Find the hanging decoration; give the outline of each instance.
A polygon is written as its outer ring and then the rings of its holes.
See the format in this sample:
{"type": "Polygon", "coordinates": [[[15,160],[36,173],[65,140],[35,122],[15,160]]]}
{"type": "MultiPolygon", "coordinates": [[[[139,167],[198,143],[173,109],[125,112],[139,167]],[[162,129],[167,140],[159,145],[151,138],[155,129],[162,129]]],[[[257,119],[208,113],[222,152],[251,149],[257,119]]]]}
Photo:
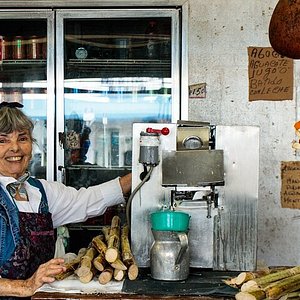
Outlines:
{"type": "Polygon", "coordinates": [[[269,28],[269,40],[274,50],[278,53],[284,56],[295,59],[300,59],[300,0],[279,0],[274,10],[270,21],[269,28]]]}

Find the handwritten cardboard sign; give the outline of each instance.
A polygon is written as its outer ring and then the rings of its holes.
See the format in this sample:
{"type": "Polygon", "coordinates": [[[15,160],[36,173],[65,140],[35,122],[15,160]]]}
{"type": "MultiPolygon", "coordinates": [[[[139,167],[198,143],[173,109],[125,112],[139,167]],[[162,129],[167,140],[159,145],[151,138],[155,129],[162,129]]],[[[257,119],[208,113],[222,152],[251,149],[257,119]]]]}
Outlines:
{"type": "Polygon", "coordinates": [[[289,208],[300,209],[300,161],[292,161],[290,162],[281,162],[281,206],[284,208],[289,208]]]}
{"type": "Polygon", "coordinates": [[[206,83],[197,83],[199,84],[190,85],[189,88],[189,98],[206,98],[206,83]]]}
{"type": "Polygon", "coordinates": [[[249,101],[260,100],[293,100],[293,60],[289,58],[280,55],[271,47],[248,47],[248,70],[249,92],[249,101]]]}

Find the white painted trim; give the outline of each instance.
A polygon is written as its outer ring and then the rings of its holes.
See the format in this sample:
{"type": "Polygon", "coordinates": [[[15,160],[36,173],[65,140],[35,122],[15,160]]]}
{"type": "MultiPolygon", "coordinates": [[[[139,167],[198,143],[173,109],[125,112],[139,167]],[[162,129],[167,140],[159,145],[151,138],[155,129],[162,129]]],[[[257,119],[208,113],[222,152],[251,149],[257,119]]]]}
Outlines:
{"type": "Polygon", "coordinates": [[[181,6],[185,4],[189,0],[154,0],[148,1],[142,0],[136,1],[138,0],[94,0],[90,1],[74,0],[69,1],[61,0],[52,1],[48,0],[21,0],[17,1],[11,0],[0,0],[0,7],[22,8],[31,7],[31,8],[36,7],[52,7],[50,8],[63,7],[65,8],[74,7],[125,7],[125,6],[129,7],[133,6],[138,7],[142,7],[164,6],[164,7],[171,6],[181,6]]]}
{"type": "Polygon", "coordinates": [[[188,85],[189,79],[188,81],[189,76],[188,71],[188,63],[189,59],[188,56],[189,34],[188,36],[189,30],[189,5],[187,0],[182,6],[182,54],[181,56],[182,60],[181,67],[182,67],[181,74],[181,96],[180,119],[184,120],[188,120],[188,112],[189,98],[188,85]]]}

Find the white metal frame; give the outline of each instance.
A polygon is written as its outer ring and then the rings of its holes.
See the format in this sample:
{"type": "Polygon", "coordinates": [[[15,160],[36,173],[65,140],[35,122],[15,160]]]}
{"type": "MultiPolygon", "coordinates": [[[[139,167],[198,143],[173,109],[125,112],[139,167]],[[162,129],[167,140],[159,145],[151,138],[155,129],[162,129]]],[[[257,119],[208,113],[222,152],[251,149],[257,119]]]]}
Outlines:
{"type": "Polygon", "coordinates": [[[61,7],[96,7],[156,7],[160,7],[181,6],[189,0],[151,0],[150,2],[146,0],[89,0],[91,1],[73,0],[68,1],[62,0],[20,0],[16,1],[8,0],[1,0],[0,7],[16,7],[20,8],[29,7],[52,7],[56,8],[61,7]]]}
{"type": "MultiPolygon", "coordinates": [[[[57,84],[56,89],[56,100],[57,132],[64,132],[64,54],[63,50],[64,40],[64,20],[69,19],[85,19],[92,18],[103,19],[107,18],[150,17],[172,17],[172,59],[172,76],[173,80],[172,91],[172,122],[175,122],[181,118],[180,103],[182,97],[186,98],[185,91],[183,92],[181,80],[183,80],[181,70],[185,70],[181,64],[181,53],[185,54],[185,58],[183,60],[186,64],[186,48],[184,51],[178,47],[181,33],[180,22],[180,15],[177,8],[166,8],[128,9],[116,9],[60,9],[56,10],[56,44],[57,48],[56,55],[56,80],[57,84]]],[[[64,166],[64,152],[57,141],[56,147],[57,159],[57,166],[64,166]]],[[[62,173],[57,174],[57,180],[62,181],[62,173]]],[[[181,107],[187,108],[187,104],[182,102],[181,107]]],[[[186,41],[182,41],[183,46],[187,44],[186,41]]],[[[185,111],[184,116],[188,115],[185,111]]],[[[185,76],[184,80],[186,80],[186,73],[185,76]]]]}
{"type": "Polygon", "coordinates": [[[44,9],[31,9],[15,10],[9,9],[11,10],[0,10],[0,18],[12,20],[17,19],[43,19],[47,20],[47,110],[46,114],[47,120],[47,160],[46,177],[49,181],[54,179],[55,158],[53,145],[55,144],[55,104],[55,98],[54,59],[54,17],[54,13],[52,10],[44,9]]]}
{"type": "MultiPolygon", "coordinates": [[[[25,18],[47,18],[47,37],[48,41],[47,58],[47,77],[48,81],[47,90],[47,173],[46,175],[48,180],[61,179],[59,173],[56,178],[57,166],[63,165],[64,160],[62,154],[63,152],[58,143],[58,132],[63,131],[61,122],[54,119],[57,117],[62,118],[64,114],[62,104],[60,98],[55,99],[55,95],[63,95],[63,85],[55,84],[63,81],[63,72],[57,71],[55,76],[55,66],[62,69],[63,63],[63,54],[62,49],[57,48],[57,45],[62,45],[63,41],[62,28],[58,29],[57,37],[55,38],[56,26],[59,22],[54,23],[55,10],[62,7],[71,10],[71,8],[85,8],[92,7],[92,9],[86,9],[85,12],[90,12],[97,9],[110,9],[116,7],[121,11],[127,15],[129,8],[148,7],[152,12],[161,7],[169,8],[181,7],[181,36],[177,36],[181,41],[180,63],[176,68],[180,68],[180,77],[176,79],[180,82],[175,89],[178,94],[178,102],[176,114],[173,110],[174,116],[178,116],[178,119],[188,119],[188,31],[189,7],[188,0],[152,0],[150,4],[149,1],[141,0],[137,1],[133,0],[98,0],[88,1],[74,0],[70,1],[60,0],[53,1],[47,0],[21,0],[17,1],[5,0],[0,0],[0,13],[2,18],[11,19],[20,17],[25,18]],[[55,57],[56,48],[57,52],[55,57]]],[[[177,51],[177,49],[172,49],[172,51],[177,51]]]]}

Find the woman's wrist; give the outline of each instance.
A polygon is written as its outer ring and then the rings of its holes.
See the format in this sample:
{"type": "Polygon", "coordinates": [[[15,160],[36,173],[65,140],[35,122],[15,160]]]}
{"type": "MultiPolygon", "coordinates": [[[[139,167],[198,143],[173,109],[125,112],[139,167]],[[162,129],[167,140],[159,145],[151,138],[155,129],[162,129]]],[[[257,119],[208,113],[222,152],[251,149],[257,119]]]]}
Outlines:
{"type": "Polygon", "coordinates": [[[123,195],[126,196],[129,194],[130,194],[131,190],[132,180],[132,174],[130,173],[128,174],[123,176],[119,179],[123,195]]]}
{"type": "Polygon", "coordinates": [[[31,283],[27,280],[14,280],[1,278],[0,281],[0,295],[16,297],[29,297],[33,295],[35,291],[32,287],[31,283]]]}

